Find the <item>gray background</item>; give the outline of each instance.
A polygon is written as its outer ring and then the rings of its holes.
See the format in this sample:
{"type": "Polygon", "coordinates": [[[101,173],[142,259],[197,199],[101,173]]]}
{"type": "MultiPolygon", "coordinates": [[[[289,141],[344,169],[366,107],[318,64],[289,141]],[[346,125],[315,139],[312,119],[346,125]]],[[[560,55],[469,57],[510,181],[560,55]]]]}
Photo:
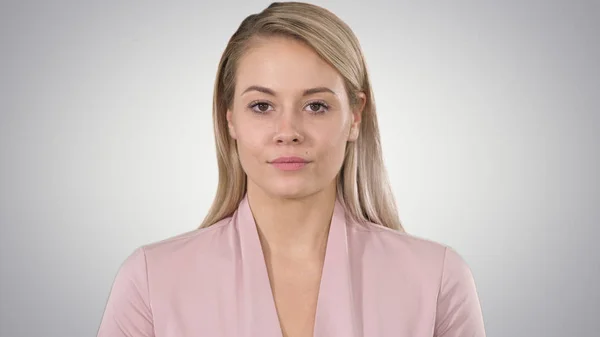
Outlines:
{"type": "MultiPolygon", "coordinates": [[[[406,229],[413,234],[454,246],[470,264],[477,282],[489,336],[598,336],[600,255],[594,244],[600,233],[600,149],[600,4],[592,1],[403,2],[353,1],[318,1],[350,24],[362,43],[372,77],[380,119],[385,157],[406,229]]],[[[268,1],[170,1],[2,1],[0,8],[1,49],[0,64],[0,336],[95,336],[116,270],[133,248],[196,228],[207,210],[216,187],[216,164],[211,121],[212,87],[218,61],[229,37],[245,16],[263,9],[268,1]]]]}

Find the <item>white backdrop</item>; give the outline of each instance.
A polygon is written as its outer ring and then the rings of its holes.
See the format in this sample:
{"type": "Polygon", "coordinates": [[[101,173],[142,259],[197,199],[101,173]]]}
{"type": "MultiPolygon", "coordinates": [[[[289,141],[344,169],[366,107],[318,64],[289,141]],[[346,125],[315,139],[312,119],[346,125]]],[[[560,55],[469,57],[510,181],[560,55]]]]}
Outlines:
{"type": "MultiPolygon", "coordinates": [[[[316,1],[340,16],[354,29],[364,48],[375,91],[386,161],[404,225],[410,233],[452,246],[468,261],[476,278],[489,337],[593,336],[599,315],[600,254],[594,244],[600,235],[600,101],[600,4],[596,1],[462,1],[431,3],[388,1],[338,1],[316,1]]],[[[139,246],[196,228],[207,210],[216,187],[216,163],[211,120],[212,89],[218,61],[228,39],[244,17],[268,6],[268,1],[3,1],[0,5],[0,276],[0,337],[94,336],[116,271],[125,257],[139,246]]]]}

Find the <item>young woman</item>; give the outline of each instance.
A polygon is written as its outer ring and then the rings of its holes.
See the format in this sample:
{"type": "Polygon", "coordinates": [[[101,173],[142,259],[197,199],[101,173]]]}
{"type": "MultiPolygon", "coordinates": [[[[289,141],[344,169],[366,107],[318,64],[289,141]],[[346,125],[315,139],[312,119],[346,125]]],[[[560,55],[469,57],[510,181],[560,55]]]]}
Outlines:
{"type": "Polygon", "coordinates": [[[358,42],[350,28],[332,13],[314,5],[290,2],[274,3],[260,13],[247,17],[230,40],[219,64],[215,87],[213,116],[219,168],[219,183],[214,203],[202,225],[196,230],[137,248],[125,261],[114,282],[97,336],[102,337],[205,337],[236,336],[255,337],[385,337],[485,337],[479,300],[469,267],[455,251],[441,244],[410,236],[402,228],[383,164],[375,106],[365,62],[358,42]]]}

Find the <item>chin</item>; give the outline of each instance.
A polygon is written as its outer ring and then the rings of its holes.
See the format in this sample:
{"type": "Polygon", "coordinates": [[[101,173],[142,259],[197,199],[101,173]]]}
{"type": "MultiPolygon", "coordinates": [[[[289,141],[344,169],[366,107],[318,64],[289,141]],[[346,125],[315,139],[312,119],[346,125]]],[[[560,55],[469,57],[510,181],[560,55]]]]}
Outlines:
{"type": "Polygon", "coordinates": [[[315,193],[319,190],[316,186],[312,186],[313,184],[304,180],[300,181],[301,180],[294,181],[288,178],[286,179],[282,179],[282,181],[276,181],[276,179],[266,182],[266,186],[263,188],[273,197],[287,199],[297,199],[306,197],[315,193]]]}
{"type": "Polygon", "coordinates": [[[283,187],[272,187],[268,189],[270,194],[274,197],[278,198],[287,199],[298,199],[303,198],[310,195],[314,193],[314,191],[308,190],[304,188],[299,187],[295,188],[291,186],[287,188],[283,187]]]}

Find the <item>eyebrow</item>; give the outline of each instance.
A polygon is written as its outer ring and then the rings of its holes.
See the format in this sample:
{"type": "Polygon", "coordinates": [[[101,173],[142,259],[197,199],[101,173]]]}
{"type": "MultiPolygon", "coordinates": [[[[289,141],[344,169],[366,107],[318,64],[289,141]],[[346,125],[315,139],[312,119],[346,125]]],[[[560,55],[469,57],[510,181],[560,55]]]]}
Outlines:
{"type": "MultiPolygon", "coordinates": [[[[276,96],[276,94],[273,90],[266,87],[265,87],[253,85],[245,89],[242,93],[242,95],[250,91],[256,91],[264,93],[272,96],[276,96]]],[[[317,93],[330,93],[337,96],[335,92],[332,90],[326,87],[314,87],[316,88],[312,88],[304,90],[303,94],[301,95],[306,96],[317,93]]]]}

